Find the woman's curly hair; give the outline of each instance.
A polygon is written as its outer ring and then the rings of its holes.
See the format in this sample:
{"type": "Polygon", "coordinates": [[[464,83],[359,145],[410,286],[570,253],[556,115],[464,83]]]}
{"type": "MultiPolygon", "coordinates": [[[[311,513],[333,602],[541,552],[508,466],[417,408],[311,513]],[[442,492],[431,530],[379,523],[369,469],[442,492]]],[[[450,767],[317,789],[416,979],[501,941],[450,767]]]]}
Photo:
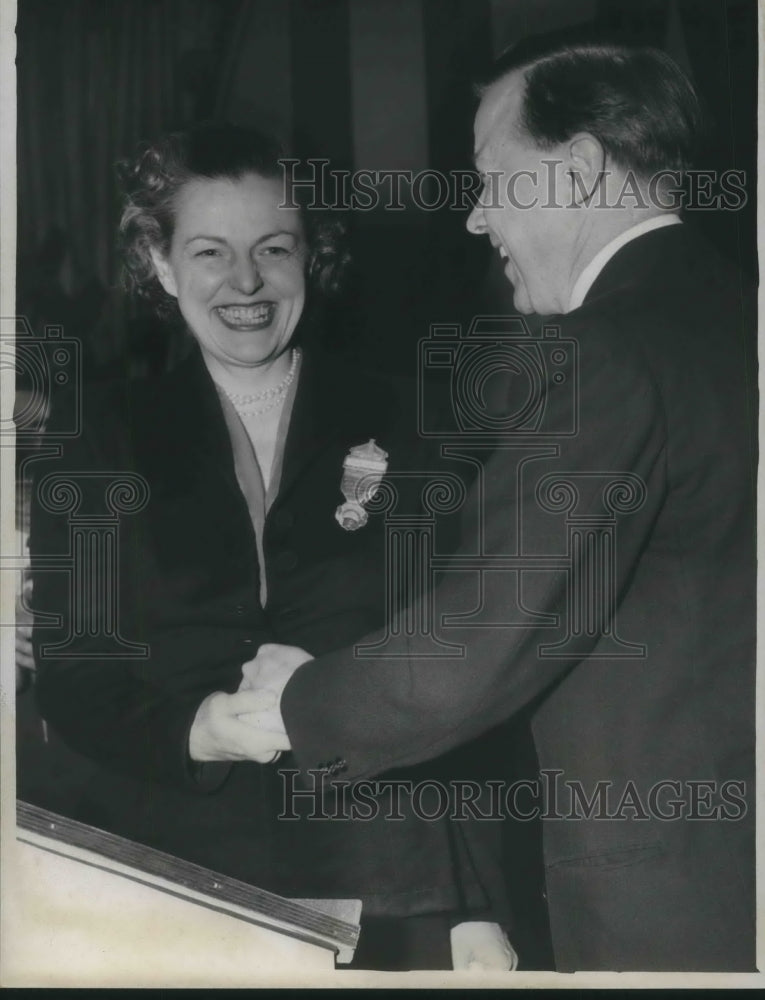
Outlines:
{"type": "MultiPolygon", "coordinates": [[[[266,178],[284,179],[286,175],[280,162],[287,154],[275,138],[253,129],[212,122],[164,135],[156,142],[142,146],[135,160],[118,164],[118,172],[124,194],[124,205],[119,227],[120,244],[124,263],[124,285],[131,292],[149,301],[159,315],[170,318],[178,313],[176,300],[165,292],[157,278],[151,256],[152,248],[168,255],[173,234],[175,201],[184,184],[196,179],[240,178],[250,172],[266,178]]],[[[338,293],[350,259],[345,242],[346,226],[336,215],[331,216],[301,203],[300,192],[296,189],[289,193],[301,210],[309,253],[307,276],[309,288],[327,296],[338,293]]]]}

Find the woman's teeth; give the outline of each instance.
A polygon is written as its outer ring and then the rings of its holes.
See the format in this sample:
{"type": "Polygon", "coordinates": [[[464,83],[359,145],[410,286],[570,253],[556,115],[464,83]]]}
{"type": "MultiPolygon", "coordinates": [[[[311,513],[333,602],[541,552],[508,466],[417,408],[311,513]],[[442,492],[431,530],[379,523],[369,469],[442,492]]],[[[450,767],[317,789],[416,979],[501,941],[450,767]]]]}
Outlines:
{"type": "Polygon", "coordinates": [[[230,326],[250,327],[268,324],[272,318],[275,306],[271,303],[264,303],[251,306],[236,306],[218,307],[217,311],[221,319],[230,326]]]}

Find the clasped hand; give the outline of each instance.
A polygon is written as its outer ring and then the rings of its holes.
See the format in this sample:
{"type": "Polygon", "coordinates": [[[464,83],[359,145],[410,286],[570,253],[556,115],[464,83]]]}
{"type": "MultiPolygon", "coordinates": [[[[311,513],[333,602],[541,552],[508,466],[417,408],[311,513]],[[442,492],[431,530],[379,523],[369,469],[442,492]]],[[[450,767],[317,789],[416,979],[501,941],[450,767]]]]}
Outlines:
{"type": "Polygon", "coordinates": [[[313,657],[298,647],[265,644],[259,648],[257,656],[242,666],[242,679],[237,693],[214,692],[203,701],[196,714],[189,736],[189,753],[192,759],[199,762],[220,761],[254,761],[260,763],[271,763],[290,746],[280,712],[281,695],[287,682],[298,667],[313,657]]]}

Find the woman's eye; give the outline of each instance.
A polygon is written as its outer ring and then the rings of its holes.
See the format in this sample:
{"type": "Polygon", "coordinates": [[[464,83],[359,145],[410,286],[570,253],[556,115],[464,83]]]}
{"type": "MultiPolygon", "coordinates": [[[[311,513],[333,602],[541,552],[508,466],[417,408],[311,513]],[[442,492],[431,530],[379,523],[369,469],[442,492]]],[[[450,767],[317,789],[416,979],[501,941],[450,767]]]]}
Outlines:
{"type": "Polygon", "coordinates": [[[216,257],[220,255],[220,251],[216,248],[205,248],[197,253],[196,256],[205,258],[216,257]]]}
{"type": "Polygon", "coordinates": [[[262,247],[259,252],[266,257],[278,258],[288,256],[292,253],[292,249],[278,245],[272,245],[270,246],[262,247]]]}

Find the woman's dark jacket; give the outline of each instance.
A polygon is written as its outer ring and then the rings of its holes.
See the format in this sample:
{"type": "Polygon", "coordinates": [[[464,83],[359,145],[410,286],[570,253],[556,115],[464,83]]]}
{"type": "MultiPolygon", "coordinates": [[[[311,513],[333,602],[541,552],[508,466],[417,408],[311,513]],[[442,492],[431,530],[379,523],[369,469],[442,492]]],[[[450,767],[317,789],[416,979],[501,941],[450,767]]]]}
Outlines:
{"type": "MultiPolygon", "coordinates": [[[[62,455],[38,462],[30,548],[37,564],[56,556],[71,558],[75,535],[119,530],[113,558],[119,587],[112,620],[107,614],[89,637],[87,625],[102,598],[66,571],[39,568],[35,575],[37,695],[41,713],[71,746],[100,765],[77,811],[77,818],[267,889],[293,897],[362,897],[366,916],[484,909],[499,886],[467,846],[464,823],[418,818],[403,799],[405,819],[386,819],[391,795],[379,798],[377,819],[305,819],[314,802],[304,799],[287,807],[303,819],[280,819],[291,755],[270,766],[249,763],[195,765],[187,756],[188,733],[198,706],[211,691],[237,691],[243,666],[264,642],[297,645],[316,655],[350,644],[384,622],[387,596],[385,514],[373,512],[366,527],[351,533],[336,523],[343,460],[350,448],[373,438],[389,453],[389,471],[419,474],[394,481],[400,494],[397,513],[416,513],[419,494],[434,460],[418,444],[412,400],[390,383],[307,351],[290,424],[279,491],[265,520],[264,547],[269,599],[260,607],[260,568],[249,511],[236,478],[231,444],[214,385],[197,351],[172,372],[158,377],[92,386],[84,394],[80,434],[63,438],[65,405],[51,415],[45,443],[61,443],[62,455]],[[67,483],[82,495],[75,508],[62,496],[67,483]],[[45,614],[61,615],[59,628],[42,619],[45,614]],[[121,479],[133,484],[125,490],[107,488],[121,479]]],[[[449,759],[392,776],[418,780],[452,775],[449,759]]],[[[436,528],[436,545],[447,544],[448,518],[436,528]]],[[[438,811],[437,800],[424,798],[424,809],[438,811]]]]}

